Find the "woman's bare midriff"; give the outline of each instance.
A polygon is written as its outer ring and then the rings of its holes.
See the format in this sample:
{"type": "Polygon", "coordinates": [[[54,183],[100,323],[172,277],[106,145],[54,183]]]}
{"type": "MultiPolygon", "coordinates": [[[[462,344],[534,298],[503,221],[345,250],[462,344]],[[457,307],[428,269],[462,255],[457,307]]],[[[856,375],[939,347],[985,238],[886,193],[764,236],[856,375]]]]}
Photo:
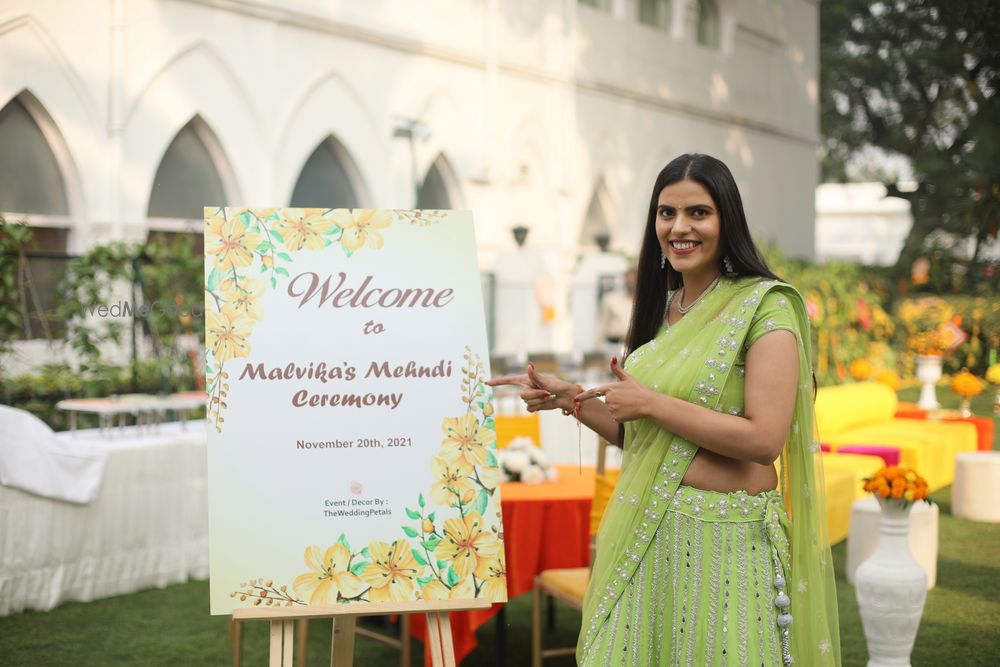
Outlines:
{"type": "Polygon", "coordinates": [[[742,461],[720,455],[705,449],[699,449],[689,467],[681,484],[699,489],[729,493],[742,490],[751,495],[775,489],[777,485],[777,474],[773,465],[762,465],[748,461],[742,461]]]}

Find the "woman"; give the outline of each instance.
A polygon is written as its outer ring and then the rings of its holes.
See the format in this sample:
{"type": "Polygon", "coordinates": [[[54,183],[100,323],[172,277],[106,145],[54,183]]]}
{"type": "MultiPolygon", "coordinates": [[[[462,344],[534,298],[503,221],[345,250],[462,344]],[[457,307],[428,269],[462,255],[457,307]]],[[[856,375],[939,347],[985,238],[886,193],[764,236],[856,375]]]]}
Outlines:
{"type": "Polygon", "coordinates": [[[617,381],[591,390],[528,369],[526,374],[496,378],[489,384],[519,384],[529,411],[560,408],[624,451],[622,473],[597,535],[597,553],[587,592],[577,655],[580,665],[790,665],[839,665],[839,634],[833,573],[825,527],[822,471],[814,429],[808,320],[800,295],[770,272],[751,240],[738,188],[727,166],[710,156],[682,155],[663,168],[654,185],[639,261],[639,274],[624,363],[610,362],[617,381]]]}

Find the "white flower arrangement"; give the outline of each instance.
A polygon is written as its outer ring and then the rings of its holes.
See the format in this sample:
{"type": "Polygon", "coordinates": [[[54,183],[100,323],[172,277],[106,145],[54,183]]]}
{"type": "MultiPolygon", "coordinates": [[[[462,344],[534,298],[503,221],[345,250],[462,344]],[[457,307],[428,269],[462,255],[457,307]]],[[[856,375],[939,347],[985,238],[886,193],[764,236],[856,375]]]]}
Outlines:
{"type": "Polygon", "coordinates": [[[557,477],[556,469],[548,463],[547,457],[531,438],[525,437],[518,437],[511,441],[506,448],[498,450],[498,459],[501,470],[502,481],[517,481],[529,484],[535,484],[547,481],[554,481],[557,477]]]}

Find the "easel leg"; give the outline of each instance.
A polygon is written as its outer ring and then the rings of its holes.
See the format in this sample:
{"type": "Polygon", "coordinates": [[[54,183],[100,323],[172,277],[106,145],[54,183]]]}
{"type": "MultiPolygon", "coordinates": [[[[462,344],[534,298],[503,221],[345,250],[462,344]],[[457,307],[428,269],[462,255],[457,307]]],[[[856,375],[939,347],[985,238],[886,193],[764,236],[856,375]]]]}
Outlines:
{"type": "Polygon", "coordinates": [[[342,616],[333,620],[333,627],[331,653],[331,667],[350,667],[353,663],[355,638],[356,616],[342,616]]]}
{"type": "Polygon", "coordinates": [[[431,648],[432,664],[436,667],[456,667],[452,634],[450,623],[450,618],[447,612],[427,613],[428,621],[428,639],[431,648]]]}
{"type": "Polygon", "coordinates": [[[295,622],[293,618],[288,620],[273,620],[270,624],[269,667],[291,667],[293,659],[294,637],[295,622]]]}
{"type": "Polygon", "coordinates": [[[230,618],[230,638],[232,645],[232,659],[233,657],[232,667],[242,667],[242,648],[243,630],[242,623],[234,618],[230,618]]]}
{"type": "Polygon", "coordinates": [[[295,660],[295,667],[307,667],[307,653],[308,631],[309,618],[300,618],[296,619],[295,660]]]}
{"type": "Polygon", "coordinates": [[[410,634],[411,632],[411,618],[410,614],[402,614],[400,617],[400,639],[401,643],[400,652],[400,667],[411,667],[412,661],[412,651],[410,634]]]}

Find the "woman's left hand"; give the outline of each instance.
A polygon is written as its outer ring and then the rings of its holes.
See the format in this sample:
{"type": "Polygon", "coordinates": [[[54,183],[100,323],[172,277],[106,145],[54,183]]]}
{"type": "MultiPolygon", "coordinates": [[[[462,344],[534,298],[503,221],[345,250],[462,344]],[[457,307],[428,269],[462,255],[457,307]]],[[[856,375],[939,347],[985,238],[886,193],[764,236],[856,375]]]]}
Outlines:
{"type": "Polygon", "coordinates": [[[619,381],[585,391],[577,396],[575,400],[581,402],[599,397],[604,397],[606,405],[610,414],[615,421],[621,423],[635,420],[647,416],[651,399],[656,394],[622,369],[619,365],[615,356],[611,363],[611,369],[619,381]]]}

